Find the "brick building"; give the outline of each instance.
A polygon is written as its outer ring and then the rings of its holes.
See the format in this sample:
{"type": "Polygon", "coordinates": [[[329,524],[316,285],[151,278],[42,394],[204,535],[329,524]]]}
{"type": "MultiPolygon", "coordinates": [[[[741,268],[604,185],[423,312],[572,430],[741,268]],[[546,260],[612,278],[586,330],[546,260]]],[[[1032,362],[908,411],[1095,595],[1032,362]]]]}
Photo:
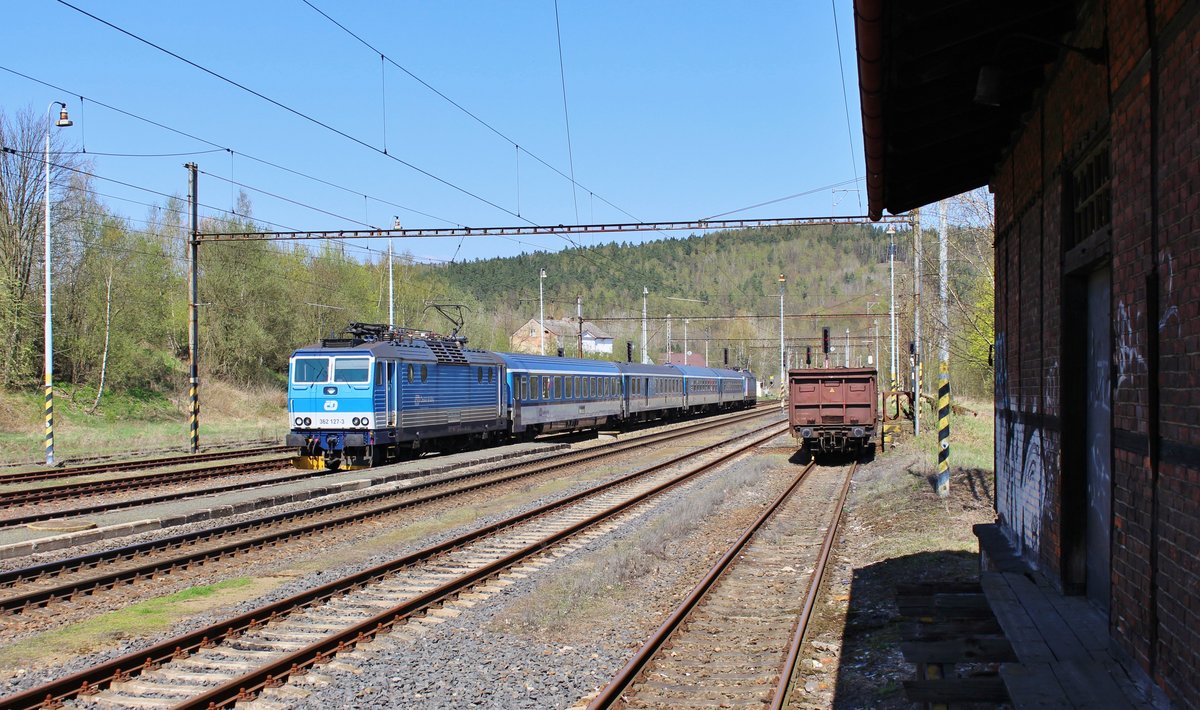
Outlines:
{"type": "Polygon", "coordinates": [[[882,0],[856,0],[855,7],[870,214],[898,213],[986,184],[995,195],[996,345],[996,511],[999,527],[1022,560],[1061,594],[1085,596],[1106,621],[1110,644],[1179,707],[1200,707],[1200,71],[1200,1],[1151,0],[886,3],[882,0]]]}

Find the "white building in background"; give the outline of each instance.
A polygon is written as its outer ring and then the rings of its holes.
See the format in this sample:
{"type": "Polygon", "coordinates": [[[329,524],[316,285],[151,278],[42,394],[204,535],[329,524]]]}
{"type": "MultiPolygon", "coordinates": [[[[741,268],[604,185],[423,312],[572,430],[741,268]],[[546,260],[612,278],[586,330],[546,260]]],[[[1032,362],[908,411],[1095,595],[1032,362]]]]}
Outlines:
{"type": "MultiPolygon", "coordinates": [[[[551,319],[547,318],[543,324],[546,343],[546,355],[556,354],[558,348],[562,347],[567,354],[574,356],[578,354],[579,328],[579,321],[573,318],[563,319],[551,319]]],[[[583,355],[611,355],[613,351],[613,336],[586,319],[583,322],[583,355]]],[[[540,352],[540,331],[538,319],[532,318],[517,329],[510,337],[510,347],[513,352],[536,354],[540,352]]]]}

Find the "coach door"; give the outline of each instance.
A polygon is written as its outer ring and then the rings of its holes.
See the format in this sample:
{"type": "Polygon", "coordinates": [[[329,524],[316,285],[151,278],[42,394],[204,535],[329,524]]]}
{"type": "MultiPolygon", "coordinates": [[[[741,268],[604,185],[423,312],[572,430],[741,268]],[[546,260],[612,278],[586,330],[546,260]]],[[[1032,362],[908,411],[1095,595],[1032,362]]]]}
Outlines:
{"type": "Polygon", "coordinates": [[[398,422],[399,397],[400,383],[396,376],[397,372],[397,362],[393,361],[388,361],[386,365],[385,380],[386,404],[386,422],[389,427],[394,427],[398,422]]]}

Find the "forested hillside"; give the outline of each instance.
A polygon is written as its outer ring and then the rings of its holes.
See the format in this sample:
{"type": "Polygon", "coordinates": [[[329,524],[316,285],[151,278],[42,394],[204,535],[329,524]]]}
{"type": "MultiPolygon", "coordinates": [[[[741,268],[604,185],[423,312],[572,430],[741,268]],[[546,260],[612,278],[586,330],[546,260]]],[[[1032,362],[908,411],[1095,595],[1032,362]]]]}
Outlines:
{"type": "MultiPolygon", "coordinates": [[[[397,324],[446,332],[450,327],[429,303],[458,303],[466,307],[464,331],[472,346],[506,350],[510,333],[538,313],[538,273],[545,268],[546,317],[574,317],[577,297],[582,297],[583,315],[614,336],[614,358],[624,358],[625,341],[633,342],[640,360],[642,292],[648,288],[650,356],[661,363],[670,342],[675,353],[686,347],[718,364],[728,347],[731,364],[753,367],[765,380],[779,372],[779,274],[786,275],[785,309],[789,315],[785,329],[789,362],[799,365],[808,346],[819,356],[821,328],[832,329],[835,365],[844,362],[848,328],[851,364],[866,364],[867,358],[890,359],[888,236],[879,226],[827,226],[734,231],[663,237],[637,245],[577,236],[580,246],[504,259],[463,260],[441,265],[416,264],[402,253],[396,259],[395,300],[397,324]]],[[[122,217],[101,200],[77,155],[65,154],[52,172],[55,383],[87,390],[89,400],[101,390],[159,392],[178,401],[186,390],[186,209],[177,199],[164,202],[139,219],[122,217]]],[[[240,385],[282,385],[289,352],[356,321],[387,321],[387,255],[375,244],[244,242],[204,244],[200,250],[201,375],[240,385]]],[[[41,385],[44,307],[41,251],[44,189],[37,123],[0,121],[0,139],[17,149],[0,156],[0,391],[37,393],[41,385]]],[[[986,356],[991,340],[991,240],[989,219],[975,215],[951,230],[952,359],[964,388],[984,392],[991,381],[986,356]]],[[[895,295],[901,369],[907,371],[912,315],[912,236],[905,228],[897,236],[895,295]]],[[[925,330],[927,362],[935,362],[936,234],[924,232],[925,330]]],[[[257,231],[252,205],[243,197],[235,214],[203,221],[202,231],[257,231]]]]}

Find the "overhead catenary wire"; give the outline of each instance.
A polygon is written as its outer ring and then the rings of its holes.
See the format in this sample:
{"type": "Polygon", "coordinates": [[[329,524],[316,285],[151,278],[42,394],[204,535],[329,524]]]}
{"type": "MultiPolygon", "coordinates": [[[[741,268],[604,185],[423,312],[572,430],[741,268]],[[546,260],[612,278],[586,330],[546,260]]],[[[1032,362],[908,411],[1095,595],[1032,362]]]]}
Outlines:
{"type": "Polygon", "coordinates": [[[572,196],[576,223],[579,223],[579,213],[573,159],[573,151],[568,106],[567,92],[565,78],[558,0],[554,0],[555,23],[561,85],[562,89],[563,106],[568,152],[572,196]]]}
{"type": "Polygon", "coordinates": [[[404,66],[400,64],[372,44],[308,0],[301,0],[308,6],[331,23],[372,51],[384,57],[387,62],[505,141],[514,146],[518,153],[523,152],[559,176],[570,181],[574,187],[587,190],[609,206],[639,223],[644,221],[573,179],[573,168],[570,176],[538,155],[532,152],[461,104],[450,97],[404,66]]]}
{"type": "MultiPolygon", "coordinates": [[[[431,172],[393,155],[385,153],[378,147],[296,109],[284,104],[221,74],[205,67],[134,33],[73,5],[65,0],[56,0],[61,4],[137,41],[142,43],[267,102],[363,147],[382,155],[451,188],[505,213],[518,218],[533,226],[542,226],[532,220],[518,215],[513,211],[431,172]]],[[[588,248],[567,236],[556,232],[555,234],[568,243],[581,249],[585,259],[595,262],[586,255],[588,248]]],[[[636,273],[656,285],[660,284],[659,280],[642,272],[636,273]]],[[[617,265],[602,255],[607,260],[615,267],[617,265]]]]}
{"type": "MultiPolygon", "coordinates": [[[[177,135],[214,147],[214,151],[232,151],[233,149],[201,137],[96,99],[80,95],[81,102],[85,97],[93,103],[120,114],[177,135]]],[[[237,151],[241,157],[350,194],[363,195],[362,191],[340,185],[319,177],[241,151],[237,151]]],[[[373,195],[366,195],[374,201],[458,227],[464,227],[460,223],[373,195]]],[[[74,92],[57,85],[1,65],[0,70],[55,90],[74,94],[74,92]]]]}
{"type": "MultiPolygon", "coordinates": [[[[836,0],[831,1],[839,69],[849,143],[849,148],[853,174],[857,183],[857,163],[855,159],[853,134],[848,103],[848,99],[840,38],[840,32],[838,28],[836,0]]],[[[862,213],[862,204],[861,191],[856,191],[856,196],[858,200],[858,211],[862,213]]]]}

